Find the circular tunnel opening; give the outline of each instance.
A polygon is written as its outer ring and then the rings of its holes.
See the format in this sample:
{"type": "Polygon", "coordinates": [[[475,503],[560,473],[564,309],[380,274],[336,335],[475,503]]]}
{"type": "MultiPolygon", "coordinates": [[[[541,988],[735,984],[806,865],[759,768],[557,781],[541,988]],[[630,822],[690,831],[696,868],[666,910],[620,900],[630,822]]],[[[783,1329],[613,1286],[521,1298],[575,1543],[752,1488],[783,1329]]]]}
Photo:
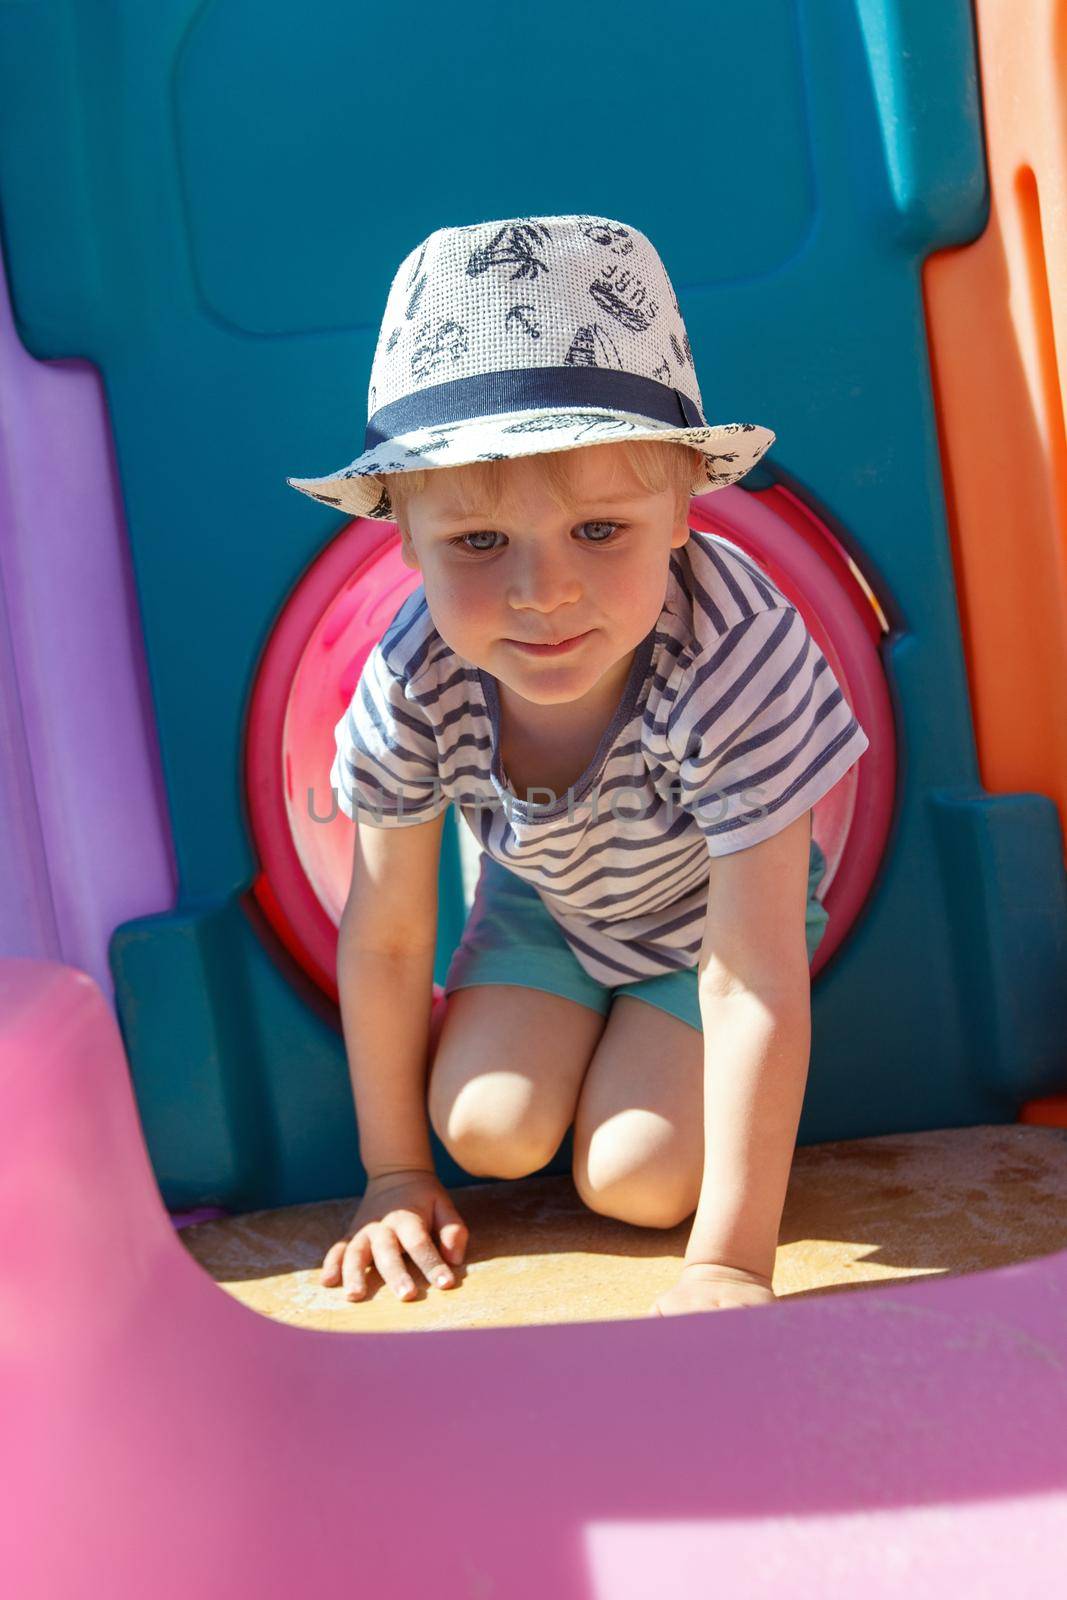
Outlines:
{"type": "MultiPolygon", "coordinates": [[[[395,523],[357,518],[345,526],[307,570],[283,608],[263,654],[252,697],[245,750],[247,800],[260,867],[251,892],[277,937],[308,976],[336,1003],[336,937],[352,871],[352,823],[338,808],[328,780],[334,756],[333,731],[351,698],[367,657],[420,579],[402,560],[395,523]]],[[[732,487],[692,499],[689,522],[693,531],[727,539],[758,562],[798,609],[870,740],[869,750],[814,807],[813,830],[828,865],[819,893],[829,920],[811,965],[814,979],[848,935],[868,896],[881,864],[892,816],[896,771],[896,745],[892,711],[879,646],[888,626],[871,585],[829,526],[792,490],[776,483],[765,489],[732,487]]]]}

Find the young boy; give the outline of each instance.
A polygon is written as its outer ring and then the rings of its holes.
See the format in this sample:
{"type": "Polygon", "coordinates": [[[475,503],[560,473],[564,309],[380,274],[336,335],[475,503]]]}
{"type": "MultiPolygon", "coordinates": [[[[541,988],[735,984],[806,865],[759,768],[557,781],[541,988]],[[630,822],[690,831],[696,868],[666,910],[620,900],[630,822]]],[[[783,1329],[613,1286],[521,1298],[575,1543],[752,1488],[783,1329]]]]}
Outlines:
{"type": "Polygon", "coordinates": [[[543,1168],[574,1123],[574,1183],[591,1208],[639,1225],[670,1227],[696,1212],[679,1281],[651,1308],[661,1315],[770,1301],[775,1251],[810,1053],[810,962],[827,918],[814,892],[826,865],[811,832],[812,807],[862,755],[869,742],[796,609],[753,560],[728,541],[687,528],[689,497],[742,478],[775,436],[750,424],[706,425],[682,318],[665,267],[645,235],[608,219],[562,215],[437,230],[403,261],[391,287],[373,364],[364,454],[335,475],[288,482],[349,512],[397,521],[405,562],[423,575],[371,654],[336,734],[332,786],[356,826],[352,885],[339,930],[338,985],[368,1186],[347,1233],[325,1256],[321,1280],[360,1300],[373,1264],[402,1300],[417,1293],[402,1251],[431,1282],[451,1286],[468,1230],[435,1173],[428,1125],[469,1173],[512,1178],[543,1168]],[[454,800],[483,848],[477,896],[445,982],[447,1006],[436,1036],[430,1020],[440,829],[454,800]]]}

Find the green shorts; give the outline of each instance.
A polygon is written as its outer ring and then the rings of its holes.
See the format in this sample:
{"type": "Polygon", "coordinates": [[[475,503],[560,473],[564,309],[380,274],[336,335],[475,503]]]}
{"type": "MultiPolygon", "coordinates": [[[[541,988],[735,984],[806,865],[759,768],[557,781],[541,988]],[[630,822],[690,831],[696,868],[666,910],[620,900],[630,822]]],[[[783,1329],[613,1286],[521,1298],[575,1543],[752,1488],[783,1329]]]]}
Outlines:
{"type": "MultiPolygon", "coordinates": [[[[481,984],[512,984],[561,995],[606,1016],[615,996],[633,996],[676,1017],[702,1032],[696,966],[609,987],[593,979],[582,967],[534,887],[483,851],[478,885],[462,937],[451,958],[444,985],[445,992],[481,984]]],[[[806,930],[809,964],[823,935],[829,916],[814,893],[826,870],[826,860],[818,844],[811,839],[806,930]]]]}

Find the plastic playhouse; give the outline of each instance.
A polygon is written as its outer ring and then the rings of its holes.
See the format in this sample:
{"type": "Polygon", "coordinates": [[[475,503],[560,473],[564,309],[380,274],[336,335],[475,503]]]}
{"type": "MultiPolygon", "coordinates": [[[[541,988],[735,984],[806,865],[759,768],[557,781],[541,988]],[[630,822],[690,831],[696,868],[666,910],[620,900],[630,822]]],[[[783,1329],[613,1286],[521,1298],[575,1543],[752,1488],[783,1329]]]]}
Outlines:
{"type": "MultiPolygon", "coordinates": [[[[380,8],[37,2],[0,4],[0,885],[0,1400],[4,1473],[0,1582],[17,1600],[299,1596],[329,1584],[386,1596],[828,1596],[1042,1595],[1060,1580],[1067,1503],[1067,645],[1067,7],[1062,0],[858,0],[602,14],[565,7],[380,8]],[[829,924],[813,965],[811,1067],[776,1274],[777,1303],[731,1315],[641,1316],[685,1243],[568,1209],[569,1136],[543,1173],[504,1186],[476,1184],[434,1140],[439,1172],[473,1225],[468,1281],[423,1306],[347,1305],[314,1284],[316,1262],[363,1184],[334,978],[337,924],[351,873],[351,822],[331,809],[332,731],[368,654],[415,583],[391,524],[345,520],[291,492],[285,474],[344,457],[360,426],[349,377],[365,366],[399,242],[456,220],[525,210],[630,216],[661,248],[727,412],[773,425],[776,445],[742,484],[693,500],[690,524],[747,550],[798,605],[871,739],[871,750],[815,808],[829,924]]],[[[475,857],[455,809],[445,823],[433,1003],[465,921],[475,857]]]]}

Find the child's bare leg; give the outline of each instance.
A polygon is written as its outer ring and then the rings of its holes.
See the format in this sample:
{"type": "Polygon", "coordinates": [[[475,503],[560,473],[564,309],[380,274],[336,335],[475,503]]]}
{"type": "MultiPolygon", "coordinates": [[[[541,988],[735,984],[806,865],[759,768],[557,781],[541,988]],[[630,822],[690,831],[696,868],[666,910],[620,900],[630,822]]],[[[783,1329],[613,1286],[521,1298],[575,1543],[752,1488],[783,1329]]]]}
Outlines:
{"type": "Polygon", "coordinates": [[[575,1116],[573,1174],[581,1199],[594,1210],[641,1226],[674,1227],[695,1211],[699,1199],[704,1159],[703,1102],[703,1035],[683,1021],[634,997],[617,997],[583,1082],[575,1116]]]}
{"type": "Polygon", "coordinates": [[[427,1106],[432,1127],[457,1162],[472,1175],[513,1179],[541,1169],[554,1156],[572,1120],[581,1083],[607,1019],[586,1006],[555,994],[511,984],[479,984],[455,990],[450,994],[430,1065],[427,1106]]]}

